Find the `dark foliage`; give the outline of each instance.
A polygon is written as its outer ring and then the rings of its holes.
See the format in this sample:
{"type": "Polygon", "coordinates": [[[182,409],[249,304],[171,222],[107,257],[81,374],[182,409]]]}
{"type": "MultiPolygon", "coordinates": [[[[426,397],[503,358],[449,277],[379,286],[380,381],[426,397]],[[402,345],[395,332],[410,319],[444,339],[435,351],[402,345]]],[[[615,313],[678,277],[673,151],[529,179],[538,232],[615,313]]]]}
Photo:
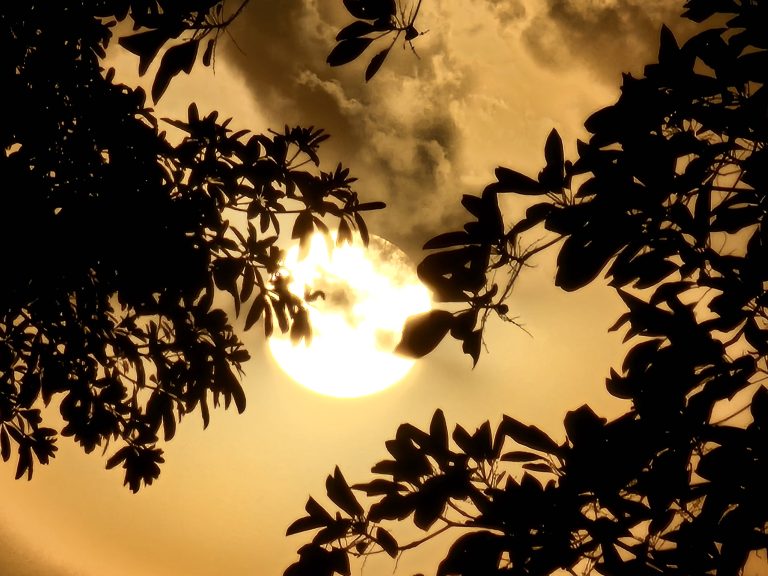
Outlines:
{"type": "Polygon", "coordinates": [[[356,20],[339,31],[336,37],[337,43],[328,56],[326,61],[332,66],[339,66],[354,61],[371,45],[378,40],[392,35],[388,45],[373,56],[365,70],[365,81],[369,81],[380,69],[392,48],[400,38],[413,49],[413,40],[420,35],[414,26],[422,1],[418,0],[415,5],[393,0],[343,0],[347,10],[356,20]]]}
{"type": "Polygon", "coordinates": [[[546,165],[535,179],[503,167],[480,197],[466,196],[462,202],[473,218],[462,230],[438,235],[424,246],[432,251],[419,266],[420,276],[444,302],[460,306],[460,311],[436,311],[410,322],[400,348],[417,356],[429,353],[449,333],[477,363],[484,324],[490,313],[507,314],[506,300],[522,266],[539,251],[559,243],[556,285],[574,291],[604,275],[622,297],[627,309],[613,329],[624,327],[630,344],[623,365],[606,379],[609,393],[629,401],[626,414],[609,422],[585,406],[564,416],[565,441],[559,444],[539,429],[506,416],[494,432],[488,422],[472,433],[457,425],[450,438],[443,413],[437,410],[427,432],[405,423],[386,445],[392,457],[373,466],[374,480],[349,487],[338,469],[329,480],[328,493],[340,510],[335,516],[310,499],[306,517],[291,525],[288,533],[320,529],[286,573],[290,576],[348,574],[350,565],[343,557],[385,552],[393,557],[448,529],[460,532],[437,571],[438,576],[508,574],[597,573],[605,575],[711,574],[740,575],[750,555],[768,549],[768,393],[764,385],[768,369],[768,114],[768,6],[765,2],[688,0],[684,16],[705,23],[714,15],[720,27],[704,30],[680,46],[668,28],[661,31],[658,63],[647,66],[643,78],[624,76],[620,100],[585,121],[592,138],[578,144],[578,159],[566,162],[558,133],[551,132],[544,150],[546,165]],[[523,217],[505,229],[497,200],[499,194],[516,194],[533,200],[523,217]],[[427,534],[424,539],[402,544],[389,533],[392,523],[408,519],[427,534]],[[496,268],[506,270],[511,280],[502,288],[490,281],[496,268]],[[537,246],[524,242],[530,229],[540,238],[543,228],[550,238],[537,246]],[[743,408],[714,417],[726,401],[735,399],[743,408]],[[371,498],[359,503],[354,490],[371,498]]]}
{"type": "Polygon", "coordinates": [[[296,127],[264,135],[234,130],[214,112],[202,116],[193,103],[185,120],[159,120],[146,104],[144,91],[115,83],[114,71],[101,68],[115,22],[133,21],[134,33],[120,39],[120,45],[139,56],[142,74],[157,56],[161,59],[151,92],[156,102],[176,74],[190,71],[199,56],[204,65],[211,65],[217,36],[238,13],[224,14],[222,1],[106,0],[55,2],[41,1],[5,2],[0,10],[0,76],[7,113],[0,125],[0,168],[4,189],[0,202],[3,281],[0,287],[0,445],[3,460],[17,459],[16,477],[32,475],[34,460],[46,464],[54,454],[57,433],[72,437],[89,453],[99,446],[110,453],[106,467],[123,466],[126,484],[134,491],[157,478],[162,457],[161,439],[171,440],[183,415],[198,412],[207,426],[210,407],[234,405],[239,412],[246,407],[238,372],[248,356],[220,302],[245,314],[246,330],[261,319],[268,335],[275,325],[299,339],[310,335],[305,310],[278,273],[282,255],[275,242],[285,225],[304,245],[315,230],[327,232],[332,221],[368,237],[360,212],[380,205],[359,203],[347,169],[319,172],[318,145],[328,137],[321,129],[296,127]],[[58,408],[65,423],[60,431],[44,425],[40,403],[58,408]],[[174,127],[182,136],[172,141],[160,127],[174,127]]]}

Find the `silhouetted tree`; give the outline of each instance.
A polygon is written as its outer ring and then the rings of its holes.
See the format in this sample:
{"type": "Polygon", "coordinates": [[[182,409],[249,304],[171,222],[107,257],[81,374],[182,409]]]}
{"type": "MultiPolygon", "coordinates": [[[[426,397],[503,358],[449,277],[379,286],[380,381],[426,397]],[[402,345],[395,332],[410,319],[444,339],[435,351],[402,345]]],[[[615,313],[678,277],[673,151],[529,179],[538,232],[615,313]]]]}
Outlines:
{"type": "Polygon", "coordinates": [[[16,453],[16,477],[32,475],[34,459],[45,464],[54,456],[57,433],[72,437],[89,453],[98,446],[110,451],[106,467],[124,466],[126,483],[134,492],[157,477],[163,460],[158,438],[171,439],[182,416],[198,411],[207,426],[211,404],[245,408],[245,396],[237,375],[248,356],[216,294],[229,293],[237,315],[244,304],[246,330],[261,318],[268,336],[275,325],[298,341],[310,335],[304,303],[287,291],[285,278],[278,274],[282,255],[275,243],[282,226],[305,245],[314,230],[328,232],[327,222],[337,223],[340,243],[357,231],[368,240],[361,212],[382,207],[382,203],[360,203],[350,186],[356,180],[340,165],[332,172],[317,171],[319,144],[329,136],[312,127],[257,134],[234,130],[214,112],[202,116],[193,103],[185,120],[160,121],[146,102],[144,90],[119,84],[102,65],[117,22],[132,22],[134,32],[118,40],[124,48],[139,56],[141,74],[159,57],[150,95],[156,103],[176,74],[189,73],[197,61],[212,64],[217,38],[248,1],[228,13],[222,0],[80,0],[70,1],[26,0],[5,2],[0,9],[0,77],[6,113],[0,126],[0,170],[4,191],[0,199],[0,239],[3,279],[0,289],[0,453],[6,462],[16,453]],[[65,424],[59,432],[44,423],[39,402],[58,407],[65,424]],[[176,140],[168,139],[161,127],[167,124],[182,132],[176,140]]]}
{"type": "Polygon", "coordinates": [[[613,329],[624,327],[631,345],[621,367],[606,378],[609,393],[629,401],[626,413],[610,422],[585,406],[564,415],[565,441],[559,444],[538,428],[506,415],[494,431],[488,422],[472,433],[458,425],[450,435],[443,413],[437,410],[427,431],[404,423],[386,446],[392,457],[373,466],[374,480],[350,487],[338,468],[327,478],[327,495],[339,510],[331,513],[310,497],[303,517],[288,527],[288,534],[317,529],[312,541],[299,549],[299,559],[285,571],[286,576],[349,574],[349,557],[385,552],[393,557],[446,530],[460,532],[436,570],[438,575],[549,574],[559,571],[611,575],[740,574],[750,555],[768,547],[768,394],[764,385],[768,367],[768,228],[768,3],[746,0],[688,0],[684,16],[696,22],[718,21],[680,46],[668,28],[662,27],[658,63],[647,66],[641,79],[625,74],[618,102],[593,114],[585,124],[592,137],[578,144],[578,159],[566,162],[558,133],[551,132],[544,150],[546,165],[536,178],[502,167],[480,196],[465,196],[462,202],[473,218],[461,230],[438,235],[425,245],[433,251],[419,265],[420,276],[451,309],[432,311],[409,321],[400,349],[419,357],[430,352],[449,333],[477,363],[486,319],[491,314],[506,315],[509,292],[521,269],[538,251],[558,244],[556,285],[574,291],[596,280],[603,272],[627,307],[613,329]],[[515,194],[532,200],[524,215],[507,229],[497,202],[499,194],[515,194]],[[403,544],[392,535],[396,523],[408,519],[426,534],[423,539],[403,544]],[[712,416],[718,404],[738,397],[745,405],[736,413],[712,416]],[[510,282],[501,288],[492,282],[497,269],[508,270],[510,282]],[[536,245],[525,241],[530,229],[540,238],[543,229],[550,236],[536,245]],[[354,491],[370,497],[361,503],[354,491]]]}

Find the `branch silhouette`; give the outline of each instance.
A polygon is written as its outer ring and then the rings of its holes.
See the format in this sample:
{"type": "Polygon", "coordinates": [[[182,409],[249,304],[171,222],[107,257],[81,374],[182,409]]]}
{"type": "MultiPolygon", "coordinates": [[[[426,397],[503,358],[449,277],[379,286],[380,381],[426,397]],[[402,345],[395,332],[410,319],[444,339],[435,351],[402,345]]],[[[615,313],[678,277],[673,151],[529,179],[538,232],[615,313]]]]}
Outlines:
{"type": "Polygon", "coordinates": [[[407,323],[399,350],[426,356],[450,335],[477,364],[485,326],[490,314],[507,315],[510,289],[531,259],[543,250],[557,249],[556,286],[572,292],[605,277],[627,308],[611,330],[625,329],[628,348],[621,368],[611,369],[605,385],[612,395],[628,401],[626,413],[610,421],[585,406],[564,415],[565,442],[558,443],[536,427],[506,416],[494,431],[488,421],[472,433],[457,425],[449,436],[445,415],[437,409],[426,431],[405,423],[385,445],[391,457],[372,466],[373,480],[348,487],[339,470],[327,487],[330,501],[341,509],[335,515],[311,498],[306,517],[293,524],[288,533],[319,530],[285,572],[286,576],[350,574],[350,558],[385,552],[394,558],[414,546],[396,543],[397,524],[409,521],[426,535],[415,543],[461,528],[435,572],[439,576],[491,574],[665,574],[742,574],[749,559],[768,549],[768,510],[763,490],[768,480],[768,392],[763,384],[768,373],[768,202],[768,92],[766,88],[768,6],[764,3],[687,0],[684,16],[701,24],[700,32],[680,46],[667,26],[661,28],[658,62],[646,66],[642,78],[624,74],[619,101],[591,115],[584,124],[591,136],[578,144],[575,162],[565,160],[559,134],[553,129],[544,146],[545,167],[534,178],[502,166],[480,196],[465,196],[461,203],[472,216],[462,230],[441,233],[424,244],[428,253],[418,267],[420,277],[450,309],[436,309],[407,323]],[[509,193],[532,198],[534,203],[506,229],[497,199],[509,193]],[[725,417],[712,415],[737,394],[749,402],[725,417]],[[502,290],[495,281],[497,271],[505,271],[511,281],[502,290]],[[354,506],[342,506],[336,494],[342,490],[354,506]]]}

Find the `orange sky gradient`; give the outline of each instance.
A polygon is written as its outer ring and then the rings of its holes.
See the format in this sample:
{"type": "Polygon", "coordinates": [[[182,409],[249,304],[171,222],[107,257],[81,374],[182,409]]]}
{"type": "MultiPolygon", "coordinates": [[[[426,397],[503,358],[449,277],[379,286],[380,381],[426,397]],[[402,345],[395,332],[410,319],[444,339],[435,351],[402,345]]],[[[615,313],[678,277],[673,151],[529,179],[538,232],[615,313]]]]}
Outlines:
{"type": "MultiPolygon", "coordinates": [[[[604,376],[623,359],[621,334],[606,332],[623,310],[614,292],[598,284],[572,294],[555,289],[553,253],[522,274],[509,303],[511,311],[531,334],[495,320],[486,329],[487,349],[475,370],[456,342],[447,339],[394,387],[373,396],[340,400],[315,394],[289,380],[269,356],[259,324],[243,336],[252,355],[245,383],[248,405],[245,414],[217,411],[205,432],[198,414],[188,415],[165,450],[166,462],[158,482],[134,495],[122,485],[121,469],[106,471],[100,454],[86,455],[67,438],[59,438],[57,458],[47,467],[37,466],[31,482],[13,480],[14,466],[0,469],[0,486],[6,498],[0,514],[0,574],[19,576],[231,576],[282,574],[308,536],[284,537],[287,526],[302,514],[309,494],[324,502],[324,480],[337,463],[350,483],[367,481],[372,466],[387,455],[384,445],[403,421],[426,427],[435,409],[442,408],[449,423],[473,429],[487,419],[496,424],[504,413],[536,425],[561,440],[563,414],[587,402],[606,417],[620,413],[625,405],[604,391],[604,376]]],[[[561,133],[568,153],[585,134],[582,123],[591,112],[616,100],[621,71],[642,72],[642,64],[655,58],[660,22],[685,30],[675,19],[683,3],[669,0],[424,0],[417,27],[428,32],[416,41],[418,58],[408,50],[394,50],[373,81],[363,82],[366,59],[338,69],[324,64],[336,32],[351,20],[339,0],[253,0],[217,51],[215,72],[198,66],[191,76],[177,77],[156,109],[159,117],[185,117],[190,100],[204,113],[213,110],[234,118],[232,126],[257,131],[300,124],[324,127],[333,137],[320,149],[321,168],[331,169],[339,160],[351,169],[363,200],[386,200],[389,208],[368,218],[372,232],[395,243],[418,262],[420,246],[432,235],[462,225],[461,195],[480,193],[499,164],[536,174],[543,164],[543,143],[553,126],[561,133]]],[[[433,573],[444,550],[439,544],[405,553],[396,574],[433,573]]],[[[125,83],[136,83],[136,59],[115,46],[109,60],[125,83]]],[[[391,576],[396,565],[390,558],[374,558],[365,566],[364,576],[391,576]]]]}

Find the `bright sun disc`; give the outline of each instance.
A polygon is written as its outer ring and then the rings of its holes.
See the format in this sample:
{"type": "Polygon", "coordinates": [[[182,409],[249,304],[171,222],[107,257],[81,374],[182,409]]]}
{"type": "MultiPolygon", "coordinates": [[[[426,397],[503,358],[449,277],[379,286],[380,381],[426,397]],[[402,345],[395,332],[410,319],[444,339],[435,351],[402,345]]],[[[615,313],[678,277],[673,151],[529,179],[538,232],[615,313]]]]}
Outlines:
{"type": "Polygon", "coordinates": [[[275,335],[269,339],[269,348],[280,366],[291,378],[303,386],[323,395],[348,398],[368,395],[382,390],[401,380],[413,365],[414,360],[393,353],[399,341],[406,318],[417,313],[428,311],[431,306],[429,292],[419,281],[407,256],[390,242],[372,235],[367,250],[360,243],[335,247],[330,255],[326,239],[320,234],[314,234],[308,256],[300,261],[297,246],[287,252],[285,266],[291,273],[290,291],[303,298],[306,288],[324,293],[325,298],[317,298],[307,304],[312,332],[311,343],[292,344],[287,335],[275,335]]]}

